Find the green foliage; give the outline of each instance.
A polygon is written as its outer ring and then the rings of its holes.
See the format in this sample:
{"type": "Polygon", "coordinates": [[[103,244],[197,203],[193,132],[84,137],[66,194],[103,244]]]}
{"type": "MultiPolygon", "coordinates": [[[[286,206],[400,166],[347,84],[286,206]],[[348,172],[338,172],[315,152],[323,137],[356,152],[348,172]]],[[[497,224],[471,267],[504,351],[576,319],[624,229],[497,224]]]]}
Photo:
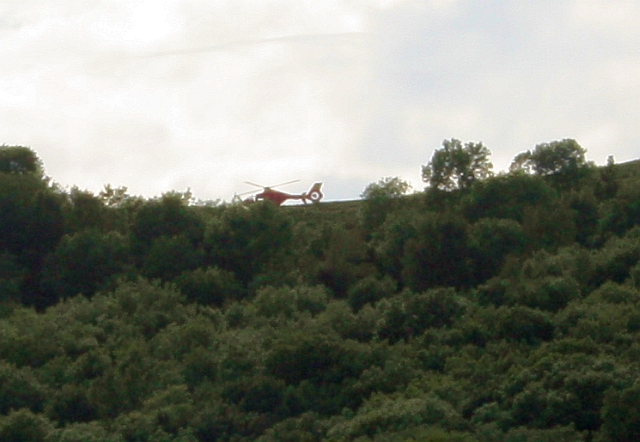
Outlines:
{"type": "Polygon", "coordinates": [[[62,198],[38,176],[31,174],[0,173],[0,242],[0,253],[9,253],[14,256],[17,263],[27,272],[20,284],[20,301],[25,304],[32,305],[42,308],[54,302],[39,290],[39,272],[43,256],[53,249],[64,232],[64,222],[62,214],[62,198]]]}
{"type": "Polygon", "coordinates": [[[42,442],[51,431],[53,427],[52,423],[47,419],[41,415],[35,414],[27,409],[21,409],[4,416],[0,416],[0,440],[4,441],[21,442],[42,442]]]}
{"type": "Polygon", "coordinates": [[[369,184],[365,189],[361,195],[363,199],[359,214],[361,223],[365,229],[370,232],[379,227],[384,221],[388,213],[393,209],[397,199],[406,194],[412,188],[409,184],[397,177],[385,177],[374,183],[369,184]]]}
{"type": "Polygon", "coordinates": [[[522,223],[526,210],[536,206],[546,207],[557,198],[557,193],[552,187],[539,177],[521,173],[514,173],[489,178],[485,180],[476,182],[471,188],[469,193],[462,202],[464,213],[470,220],[474,221],[484,218],[503,218],[512,219],[522,223]]]}
{"type": "Polygon", "coordinates": [[[164,281],[172,281],[184,272],[191,271],[202,267],[205,261],[205,254],[204,250],[196,245],[185,235],[176,235],[174,236],[162,236],[153,240],[149,248],[143,258],[140,271],[147,278],[160,279],[164,281]]]}
{"type": "Polygon", "coordinates": [[[563,249],[553,255],[543,251],[538,252],[522,262],[515,275],[509,275],[507,271],[502,273],[507,279],[497,278],[489,281],[486,285],[479,287],[479,296],[490,303],[497,305],[505,304],[514,305],[523,305],[534,308],[555,312],[563,308],[570,302],[581,297],[586,289],[583,271],[589,267],[588,253],[583,252],[579,249],[563,249]]]}
{"type": "Polygon", "coordinates": [[[604,398],[604,406],[602,411],[604,440],[614,442],[631,442],[640,439],[640,410],[638,398],[640,397],[640,385],[636,382],[634,385],[621,391],[612,389],[607,392],[604,398]]]}
{"type": "Polygon", "coordinates": [[[353,229],[349,229],[344,225],[326,226],[322,233],[324,245],[318,265],[315,280],[329,288],[335,297],[342,299],[347,297],[350,287],[358,280],[374,273],[375,269],[368,261],[368,250],[359,231],[353,229]]]}
{"type": "Polygon", "coordinates": [[[552,250],[564,246],[568,246],[576,242],[578,235],[578,231],[577,224],[579,220],[576,211],[559,202],[558,203],[545,207],[538,206],[525,211],[525,215],[522,223],[524,232],[528,238],[531,248],[542,248],[552,250]]]}
{"type": "Polygon", "coordinates": [[[163,237],[183,236],[195,244],[202,241],[205,227],[202,219],[193,211],[188,208],[188,202],[182,194],[172,193],[166,193],[160,198],[149,201],[142,205],[135,213],[131,230],[135,246],[141,250],[145,250],[151,246],[154,240],[163,237]]]}
{"type": "Polygon", "coordinates": [[[579,145],[574,139],[565,139],[548,143],[537,144],[533,151],[527,151],[517,155],[514,159],[510,167],[511,171],[523,171],[529,173],[534,173],[541,176],[551,176],[557,184],[570,187],[592,169],[593,165],[587,162],[585,156],[586,150],[579,145]]]}
{"type": "Polygon", "coordinates": [[[583,246],[592,247],[596,242],[596,236],[598,232],[599,216],[598,202],[594,194],[589,188],[580,192],[572,192],[569,196],[568,201],[568,205],[576,214],[576,241],[583,246]]]}
{"type": "Polygon", "coordinates": [[[215,267],[200,267],[190,271],[182,272],[179,277],[175,279],[175,282],[182,293],[191,301],[206,305],[211,305],[220,307],[228,300],[236,300],[242,292],[242,288],[240,284],[237,280],[233,272],[228,271],[215,267]]]}
{"type": "MultiPolygon", "coordinates": [[[[127,195],[126,188],[106,188],[98,197],[74,187],[66,193],[25,162],[0,173],[0,414],[0,440],[193,442],[206,441],[435,441],[484,442],[637,440],[637,406],[640,348],[640,284],[638,162],[608,166],[595,174],[571,140],[542,145],[521,162],[521,170],[495,177],[459,171],[488,164],[485,147],[445,141],[452,161],[429,164],[450,167],[451,179],[421,195],[404,195],[407,184],[396,178],[383,179],[367,188],[361,201],[278,208],[269,204],[196,207],[190,193],[171,192],[150,200],[127,195]],[[475,154],[478,162],[465,162],[475,154]]],[[[38,158],[22,148],[13,152],[38,158]]]]}
{"type": "Polygon", "coordinates": [[[565,336],[589,338],[602,344],[619,344],[631,340],[638,326],[638,317],[633,306],[621,304],[613,304],[603,303],[598,305],[579,303],[572,303],[557,315],[556,322],[559,328],[565,336]]]}
{"type": "Polygon", "coordinates": [[[0,415],[7,415],[11,409],[16,410],[23,408],[27,408],[36,413],[42,411],[47,392],[45,388],[36,378],[30,368],[26,367],[19,368],[13,365],[0,360],[0,415]]]}
{"type": "Polygon", "coordinates": [[[635,228],[622,238],[612,238],[604,244],[602,248],[593,252],[592,260],[592,268],[590,281],[591,287],[596,287],[608,280],[611,281],[621,283],[629,278],[631,270],[640,260],[640,228],[635,228]]]}
{"type": "Polygon", "coordinates": [[[396,214],[391,214],[380,229],[373,235],[370,244],[376,265],[380,273],[390,275],[395,281],[400,281],[402,268],[401,259],[404,253],[404,248],[407,241],[417,235],[416,223],[417,214],[412,213],[413,217],[409,215],[402,217],[396,214]]]}
{"type": "Polygon", "coordinates": [[[102,233],[92,230],[85,231],[63,237],[53,252],[46,258],[43,271],[42,284],[44,291],[53,295],[56,299],[71,297],[80,294],[90,297],[98,291],[108,288],[114,283],[117,276],[122,275],[126,272],[129,264],[130,252],[127,239],[116,232],[102,233]]]}
{"type": "Polygon", "coordinates": [[[257,277],[264,272],[270,271],[275,275],[284,273],[285,260],[290,256],[293,236],[292,223],[285,213],[272,204],[265,202],[247,207],[240,205],[231,206],[224,209],[219,219],[214,220],[208,227],[207,231],[206,242],[213,264],[225,270],[233,272],[245,288],[257,277]]]}
{"type": "Polygon", "coordinates": [[[106,184],[103,189],[98,196],[106,206],[115,208],[124,206],[131,198],[127,193],[127,187],[123,186],[113,189],[110,184],[106,184]]]}
{"type": "Polygon", "coordinates": [[[398,198],[406,194],[412,187],[405,181],[397,177],[386,177],[379,180],[378,182],[369,184],[360,196],[365,200],[386,199],[398,198]]]}
{"type": "Polygon", "coordinates": [[[278,288],[267,286],[258,290],[253,304],[256,308],[258,314],[267,317],[291,319],[299,315],[303,312],[307,312],[312,315],[316,315],[320,313],[326,308],[328,297],[326,289],[320,286],[312,287],[297,286],[293,288],[286,287],[278,288]]]}
{"type": "Polygon", "coordinates": [[[471,274],[470,259],[470,253],[468,241],[468,227],[464,219],[458,215],[452,213],[434,214],[425,215],[417,227],[415,237],[408,240],[405,244],[402,259],[402,280],[408,287],[417,292],[423,291],[433,287],[463,287],[469,284],[471,274]]]}
{"type": "Polygon", "coordinates": [[[325,415],[337,414],[345,407],[353,408],[358,406],[362,399],[350,388],[363,370],[373,362],[370,350],[362,345],[347,341],[339,341],[334,334],[319,333],[312,335],[292,332],[280,337],[274,342],[264,361],[267,374],[282,380],[291,387],[290,408],[291,412],[313,411],[325,415]]]}
{"type": "Polygon", "coordinates": [[[110,307],[115,315],[122,320],[126,320],[137,327],[143,336],[150,338],[169,324],[183,322],[189,317],[190,311],[183,303],[183,296],[171,286],[161,286],[156,282],[151,283],[143,279],[133,282],[125,282],[121,284],[110,294],[106,295],[112,299],[110,307]]]}
{"type": "Polygon", "coordinates": [[[319,317],[319,321],[324,324],[336,333],[343,339],[351,339],[363,342],[369,342],[374,336],[377,321],[379,320],[379,312],[373,309],[370,305],[365,305],[358,313],[354,313],[346,301],[334,301],[328,304],[326,309],[319,317]]]}
{"type": "Polygon", "coordinates": [[[352,309],[357,312],[366,304],[374,305],[379,300],[390,297],[397,291],[397,283],[388,275],[381,277],[370,275],[361,279],[348,289],[348,301],[352,309]]]}
{"type": "Polygon", "coordinates": [[[496,310],[494,320],[498,337],[508,340],[525,343],[529,345],[537,345],[544,341],[548,341],[552,339],[554,334],[555,328],[552,318],[547,314],[539,310],[523,306],[508,307],[504,306],[496,310]]]}
{"type": "Polygon", "coordinates": [[[60,343],[56,341],[55,330],[57,325],[48,321],[43,321],[32,309],[20,308],[13,311],[10,317],[0,321],[0,358],[4,361],[22,367],[28,365],[32,367],[40,367],[53,358],[62,354],[60,343]]]}
{"type": "Polygon", "coordinates": [[[620,183],[618,178],[614,158],[611,154],[608,158],[606,167],[600,169],[599,174],[599,179],[596,183],[596,189],[595,187],[596,195],[601,199],[610,199],[615,197],[620,187],[620,183]]]}
{"type": "Polygon", "coordinates": [[[531,429],[522,427],[510,430],[507,434],[500,437],[506,442],[577,442],[583,440],[583,435],[570,426],[558,426],[548,429],[531,429]]]}
{"type": "Polygon", "coordinates": [[[30,251],[35,252],[41,252],[51,249],[63,234],[63,222],[60,198],[38,178],[31,175],[16,175],[0,173],[0,230],[3,234],[0,238],[0,248],[21,256],[30,251]]]}
{"type": "Polygon", "coordinates": [[[301,441],[308,442],[321,442],[325,433],[327,424],[323,421],[320,416],[312,412],[308,412],[296,417],[283,420],[273,426],[264,433],[257,441],[262,442],[297,442],[301,441]]]}
{"type": "Polygon", "coordinates": [[[0,303],[7,303],[11,301],[15,301],[20,299],[20,295],[23,279],[26,275],[27,271],[17,263],[17,257],[10,253],[4,253],[0,252],[0,303]]]}
{"type": "Polygon", "coordinates": [[[629,383],[629,374],[617,369],[610,358],[584,354],[578,350],[568,354],[557,353],[551,348],[540,349],[532,359],[536,359],[535,363],[521,373],[507,389],[517,391],[510,404],[515,425],[526,423],[528,427],[541,428],[571,425],[578,431],[598,431],[602,423],[600,411],[603,406],[604,394],[611,388],[618,388],[629,383]]]}
{"type": "Polygon", "coordinates": [[[104,230],[109,230],[115,226],[109,222],[108,218],[111,214],[107,209],[101,199],[88,191],[83,191],[74,186],[68,193],[68,200],[64,208],[67,232],[75,232],[87,229],[104,230]]]}
{"type": "Polygon", "coordinates": [[[601,304],[627,304],[634,305],[640,301],[640,291],[637,287],[621,284],[611,281],[607,281],[596,289],[591,292],[585,300],[587,303],[596,305],[601,304]]]}
{"type": "Polygon", "coordinates": [[[450,405],[433,395],[426,395],[422,397],[390,397],[382,395],[375,395],[364,404],[356,415],[332,427],[328,433],[328,440],[354,440],[357,436],[364,435],[369,437],[386,432],[399,432],[413,427],[430,426],[439,426],[448,429],[459,429],[464,426],[462,419],[450,405]]]}
{"type": "Polygon", "coordinates": [[[47,414],[50,419],[58,422],[63,425],[76,422],[89,422],[94,420],[99,417],[96,408],[91,402],[88,396],[87,388],[74,384],[66,384],[61,387],[50,400],[48,404],[47,414]]]}
{"type": "Polygon", "coordinates": [[[617,198],[609,201],[603,208],[604,212],[600,220],[600,228],[601,234],[608,235],[606,234],[623,235],[634,227],[640,224],[640,189],[636,183],[624,187],[618,193],[617,198]]]}
{"type": "Polygon", "coordinates": [[[537,144],[533,151],[527,151],[516,156],[511,166],[511,170],[520,170],[531,171],[539,175],[548,175],[560,173],[566,171],[573,171],[586,165],[585,155],[586,151],[575,140],[569,139],[565,139],[548,143],[537,144]]]}
{"type": "Polygon", "coordinates": [[[380,301],[375,308],[383,314],[377,325],[377,334],[382,339],[387,339],[392,343],[415,336],[420,336],[427,328],[438,328],[450,326],[464,311],[464,307],[457,296],[455,290],[451,288],[430,289],[424,293],[416,294],[406,290],[398,296],[380,301]]]}
{"type": "Polygon", "coordinates": [[[95,421],[90,423],[83,423],[66,425],[65,427],[56,429],[50,432],[44,442],[102,442],[106,441],[115,442],[120,442],[123,440],[118,436],[111,434],[95,421]]]}
{"type": "Polygon", "coordinates": [[[522,226],[514,220],[503,219],[483,218],[470,227],[468,239],[472,263],[473,278],[475,283],[482,283],[498,274],[505,260],[510,254],[519,255],[525,248],[527,241],[522,226]]]}
{"type": "Polygon", "coordinates": [[[461,141],[454,139],[443,141],[443,147],[435,151],[431,160],[427,165],[422,167],[422,179],[433,188],[445,190],[468,189],[474,182],[490,177],[492,166],[489,160],[491,152],[481,143],[468,142],[463,145],[461,141]]]}
{"type": "Polygon", "coordinates": [[[23,174],[33,174],[37,176],[41,176],[43,172],[42,167],[42,162],[34,151],[28,147],[16,146],[8,146],[4,144],[0,146],[0,173],[23,174]]]}

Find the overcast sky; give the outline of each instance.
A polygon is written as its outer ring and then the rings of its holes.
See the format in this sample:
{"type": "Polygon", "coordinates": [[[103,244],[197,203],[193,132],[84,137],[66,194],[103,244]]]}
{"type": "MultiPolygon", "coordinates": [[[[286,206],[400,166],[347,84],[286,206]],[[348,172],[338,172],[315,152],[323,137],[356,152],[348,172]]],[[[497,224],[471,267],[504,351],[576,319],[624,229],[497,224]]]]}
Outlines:
{"type": "Polygon", "coordinates": [[[152,197],[171,190],[184,191],[190,188],[196,198],[230,200],[235,193],[252,189],[244,181],[268,185],[300,178],[282,190],[301,193],[314,181],[323,181],[326,199],[356,199],[368,184],[386,176],[398,176],[421,190],[420,170],[445,139],[482,142],[491,150],[495,171],[505,170],[515,155],[545,142],[574,137],[596,164],[605,164],[609,154],[619,163],[640,157],[640,0],[631,0],[193,0],[0,0],[0,144],[29,146],[38,153],[49,176],[62,185],[99,192],[105,184],[128,187],[131,194],[152,197]]]}

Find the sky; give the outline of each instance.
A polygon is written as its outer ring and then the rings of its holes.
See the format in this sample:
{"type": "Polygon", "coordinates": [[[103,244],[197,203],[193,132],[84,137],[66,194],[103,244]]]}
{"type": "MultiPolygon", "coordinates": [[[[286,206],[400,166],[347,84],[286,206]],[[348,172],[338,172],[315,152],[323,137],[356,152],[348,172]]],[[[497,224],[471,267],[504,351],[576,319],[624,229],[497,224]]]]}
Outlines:
{"type": "Polygon", "coordinates": [[[421,170],[445,139],[481,142],[491,150],[495,173],[506,169],[517,154],[551,141],[572,137],[587,150],[587,159],[602,165],[611,154],[618,163],[640,158],[640,0],[90,0],[0,0],[0,144],[32,147],[43,161],[46,174],[60,185],[98,193],[106,184],[149,198],[171,191],[191,191],[196,199],[230,201],[235,194],[252,190],[245,180],[266,186],[298,179],[280,190],[297,194],[316,181],[323,181],[325,200],[357,200],[367,185],[386,177],[399,177],[422,191],[421,170]]]}

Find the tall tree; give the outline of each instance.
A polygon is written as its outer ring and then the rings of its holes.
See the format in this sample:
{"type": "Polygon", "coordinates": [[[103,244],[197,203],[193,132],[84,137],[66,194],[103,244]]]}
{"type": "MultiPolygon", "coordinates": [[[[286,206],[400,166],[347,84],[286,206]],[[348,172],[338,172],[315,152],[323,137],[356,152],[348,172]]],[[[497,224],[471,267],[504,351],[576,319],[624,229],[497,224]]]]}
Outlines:
{"type": "Polygon", "coordinates": [[[464,144],[459,140],[453,138],[449,140],[444,140],[442,148],[435,151],[430,162],[422,168],[422,179],[432,187],[444,190],[464,189],[468,188],[477,180],[486,178],[492,175],[491,170],[493,166],[489,159],[491,151],[481,143],[468,142],[464,144]]]}

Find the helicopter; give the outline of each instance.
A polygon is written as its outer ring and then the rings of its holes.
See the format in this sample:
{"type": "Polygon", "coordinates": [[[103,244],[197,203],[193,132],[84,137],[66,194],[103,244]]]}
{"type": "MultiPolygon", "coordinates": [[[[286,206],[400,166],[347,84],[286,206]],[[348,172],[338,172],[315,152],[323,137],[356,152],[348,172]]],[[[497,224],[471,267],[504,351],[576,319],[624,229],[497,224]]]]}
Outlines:
{"type": "MultiPolygon", "coordinates": [[[[256,194],[253,198],[249,198],[244,201],[246,203],[251,203],[259,201],[270,201],[280,207],[286,200],[302,200],[305,205],[309,201],[317,204],[323,197],[323,193],[321,192],[322,182],[315,182],[308,191],[300,194],[291,194],[276,190],[273,188],[297,182],[300,180],[295,180],[271,186],[264,186],[247,181],[245,183],[262,189],[262,192],[256,194]]],[[[260,191],[254,190],[237,195],[239,196],[260,191]]]]}

